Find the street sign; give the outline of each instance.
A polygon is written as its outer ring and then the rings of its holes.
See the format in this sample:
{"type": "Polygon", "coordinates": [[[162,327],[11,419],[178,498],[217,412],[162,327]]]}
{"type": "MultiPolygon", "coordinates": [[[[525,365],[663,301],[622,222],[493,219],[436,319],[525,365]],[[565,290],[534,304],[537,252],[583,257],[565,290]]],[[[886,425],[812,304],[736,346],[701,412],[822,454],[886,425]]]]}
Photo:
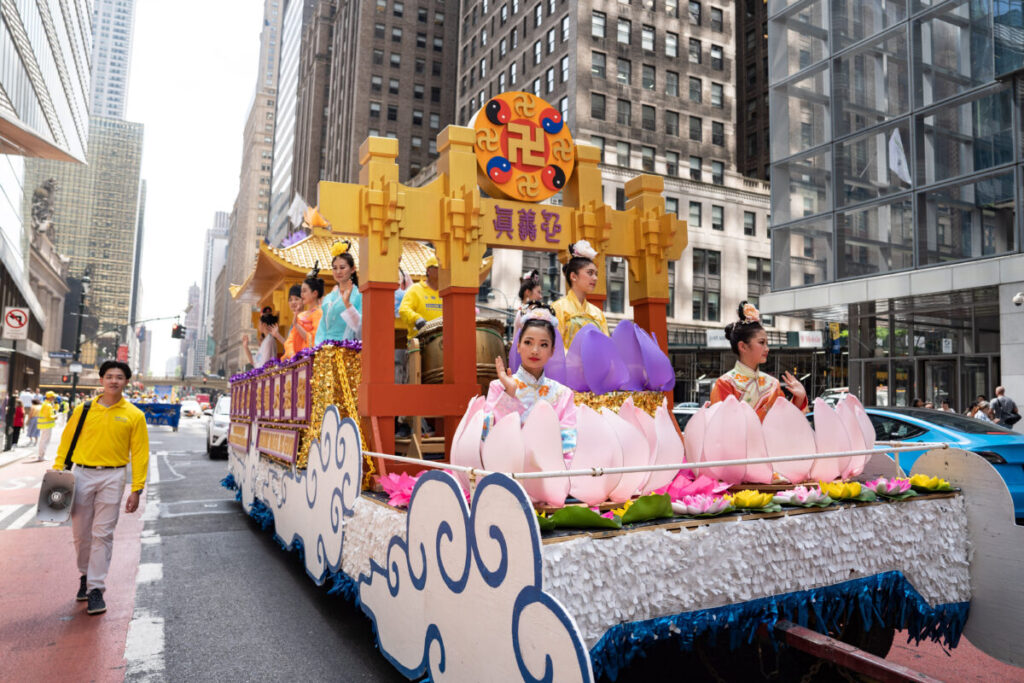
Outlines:
{"type": "Polygon", "coordinates": [[[128,362],[129,350],[127,345],[120,345],[117,350],[117,355],[116,357],[119,362],[128,362]]]}
{"type": "Polygon", "coordinates": [[[73,356],[72,352],[68,351],[49,351],[48,356],[52,359],[71,359],[73,356]]]}
{"type": "Polygon", "coordinates": [[[23,340],[28,338],[29,311],[27,308],[11,307],[5,307],[2,339],[23,340]]]}
{"type": "Polygon", "coordinates": [[[79,374],[82,372],[83,366],[81,363],[76,361],[71,363],[69,367],[70,372],[74,374],[79,374]]]}

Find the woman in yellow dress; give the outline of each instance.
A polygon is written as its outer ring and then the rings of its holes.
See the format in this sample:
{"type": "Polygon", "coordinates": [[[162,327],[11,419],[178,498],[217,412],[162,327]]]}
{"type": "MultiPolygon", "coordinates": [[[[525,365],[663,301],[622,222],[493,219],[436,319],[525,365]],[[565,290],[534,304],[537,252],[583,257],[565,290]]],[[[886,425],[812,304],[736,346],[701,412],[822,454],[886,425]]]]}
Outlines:
{"type": "Polygon", "coordinates": [[[567,350],[578,331],[588,324],[596,325],[605,335],[609,335],[607,322],[603,313],[598,307],[587,301],[587,295],[594,291],[598,278],[598,270],[594,260],[597,253],[585,239],[569,246],[570,259],[563,267],[563,272],[567,285],[567,294],[553,303],[552,307],[555,312],[564,345],[567,350]]]}

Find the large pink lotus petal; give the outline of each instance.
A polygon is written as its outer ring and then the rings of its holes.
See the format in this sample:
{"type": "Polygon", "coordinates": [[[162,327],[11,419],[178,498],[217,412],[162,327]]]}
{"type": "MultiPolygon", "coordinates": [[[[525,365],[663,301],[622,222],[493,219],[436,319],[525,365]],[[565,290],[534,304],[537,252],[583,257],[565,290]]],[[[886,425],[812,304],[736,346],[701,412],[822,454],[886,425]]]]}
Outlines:
{"type": "MultiPolygon", "coordinates": [[[[621,448],[623,458],[622,467],[645,466],[649,464],[649,453],[646,439],[641,430],[607,408],[602,408],[601,415],[612,428],[621,448]]],[[[609,499],[614,502],[623,502],[631,498],[649,478],[649,472],[623,473],[617,486],[609,492],[609,499]]]]}
{"type": "MultiPolygon", "coordinates": [[[[712,416],[708,424],[703,447],[703,458],[705,462],[742,459],[746,457],[747,442],[746,433],[746,421],[740,403],[735,397],[730,395],[723,401],[717,404],[718,408],[712,416]]],[[[704,471],[713,477],[735,484],[741,483],[745,478],[746,466],[742,463],[735,466],[714,467],[704,471]]]]}
{"type": "Polygon", "coordinates": [[[703,449],[709,422],[723,403],[716,403],[709,406],[703,406],[695,413],[687,423],[684,435],[684,439],[687,462],[694,463],[701,462],[706,459],[703,455],[703,449]]]}
{"type": "Polygon", "coordinates": [[[510,413],[498,421],[491,429],[481,451],[481,456],[484,468],[491,471],[509,473],[523,471],[525,456],[524,446],[521,434],[520,417],[518,413],[510,413]]]}
{"type": "Polygon", "coordinates": [[[467,424],[470,417],[482,409],[486,401],[485,395],[478,395],[469,400],[467,409],[457,428],[453,438],[453,442],[459,439],[467,424]]]}
{"type": "MultiPolygon", "coordinates": [[[[481,452],[483,427],[486,416],[481,410],[472,411],[474,403],[470,402],[470,408],[460,422],[453,439],[450,463],[455,465],[478,468],[482,468],[481,452]]],[[[469,488],[469,480],[468,475],[460,471],[455,471],[456,475],[465,490],[469,488]]]]}
{"type": "MultiPolygon", "coordinates": [[[[619,409],[619,416],[640,429],[645,437],[648,448],[647,454],[648,456],[647,463],[654,463],[657,446],[657,438],[655,430],[653,417],[633,404],[632,398],[627,398],[619,409]]],[[[639,488],[643,488],[649,478],[650,473],[645,473],[639,488]]]]}
{"type": "MultiPolygon", "coordinates": [[[[815,424],[814,428],[817,453],[827,453],[847,451],[851,450],[849,437],[844,426],[837,413],[823,399],[817,398],[814,402],[813,416],[815,424]]],[[[838,458],[816,459],[811,469],[810,475],[812,479],[827,482],[835,480],[849,467],[850,457],[836,457],[838,458]]]]}
{"type": "MultiPolygon", "coordinates": [[[[525,452],[524,471],[528,472],[565,470],[565,461],[562,453],[560,424],[552,405],[540,400],[534,407],[522,427],[522,438],[525,452]]],[[[533,501],[555,507],[563,506],[569,491],[569,477],[552,477],[550,478],[522,480],[523,486],[533,501]]]]}
{"type": "MultiPolygon", "coordinates": [[[[863,434],[859,425],[853,404],[849,403],[844,399],[837,404],[835,410],[846,430],[852,450],[865,450],[866,446],[864,442],[863,434]]],[[[848,479],[862,472],[868,456],[864,455],[859,455],[850,457],[850,462],[841,474],[843,479],[848,479]]]]}
{"type": "MultiPolygon", "coordinates": [[[[685,452],[683,443],[677,431],[674,419],[669,413],[666,407],[662,405],[657,408],[654,419],[655,430],[657,438],[657,444],[655,458],[652,464],[657,465],[682,465],[685,460],[685,452]]],[[[670,483],[676,476],[678,469],[651,472],[648,480],[642,489],[642,494],[647,494],[670,483]]]]}
{"type": "MultiPolygon", "coordinates": [[[[577,408],[577,445],[570,469],[608,468],[621,466],[623,459],[620,445],[611,426],[594,410],[584,405],[577,408]]],[[[618,485],[621,474],[597,476],[575,476],[571,478],[569,494],[590,505],[597,505],[606,501],[609,493],[618,485]]]]}
{"type": "MultiPolygon", "coordinates": [[[[743,412],[746,424],[746,457],[751,459],[756,458],[763,458],[767,456],[767,451],[761,422],[753,408],[744,402],[739,402],[743,412]]],[[[750,464],[746,466],[745,482],[772,484],[773,467],[769,462],[760,464],[750,464]]]]}
{"type": "MultiPolygon", "coordinates": [[[[778,399],[769,410],[762,424],[762,432],[769,457],[780,457],[798,455],[810,455],[816,452],[815,434],[802,411],[786,400],[778,399]]],[[[802,460],[773,463],[774,470],[794,484],[809,480],[809,474],[814,460],[802,460]]]]}
{"type": "Polygon", "coordinates": [[[847,394],[843,401],[853,408],[866,448],[874,448],[876,433],[873,425],[861,401],[854,394],[847,394]]]}

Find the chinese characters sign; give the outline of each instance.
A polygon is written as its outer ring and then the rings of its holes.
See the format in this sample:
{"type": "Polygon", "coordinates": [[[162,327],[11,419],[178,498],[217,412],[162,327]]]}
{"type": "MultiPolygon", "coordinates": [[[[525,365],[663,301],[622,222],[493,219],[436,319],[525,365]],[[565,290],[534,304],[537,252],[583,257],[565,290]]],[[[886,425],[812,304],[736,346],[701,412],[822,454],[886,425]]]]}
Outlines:
{"type": "Polygon", "coordinates": [[[483,205],[484,213],[481,224],[485,226],[485,234],[490,233],[487,242],[493,246],[503,246],[527,248],[532,250],[559,249],[567,245],[567,239],[563,239],[563,228],[568,226],[570,219],[569,214],[562,207],[542,205],[528,205],[500,200],[484,200],[483,205]]]}
{"type": "Polygon", "coordinates": [[[575,153],[571,135],[559,111],[543,100],[527,92],[507,92],[495,96],[477,113],[474,123],[476,134],[476,154],[481,185],[491,196],[531,202],[540,202],[559,192],[572,174],[575,161],[575,153]]]}

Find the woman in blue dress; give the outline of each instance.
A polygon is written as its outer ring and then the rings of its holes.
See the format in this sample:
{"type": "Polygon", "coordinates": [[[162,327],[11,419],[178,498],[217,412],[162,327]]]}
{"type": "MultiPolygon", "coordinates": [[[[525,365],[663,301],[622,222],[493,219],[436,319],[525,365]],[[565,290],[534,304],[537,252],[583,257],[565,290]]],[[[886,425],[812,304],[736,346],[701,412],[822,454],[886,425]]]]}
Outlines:
{"type": "Polygon", "coordinates": [[[358,288],[358,277],[353,256],[349,251],[351,242],[341,241],[333,245],[331,251],[333,276],[337,284],[334,288],[323,300],[321,306],[323,314],[315,338],[315,343],[319,344],[327,340],[346,341],[361,339],[361,314],[362,298],[358,288]]]}

